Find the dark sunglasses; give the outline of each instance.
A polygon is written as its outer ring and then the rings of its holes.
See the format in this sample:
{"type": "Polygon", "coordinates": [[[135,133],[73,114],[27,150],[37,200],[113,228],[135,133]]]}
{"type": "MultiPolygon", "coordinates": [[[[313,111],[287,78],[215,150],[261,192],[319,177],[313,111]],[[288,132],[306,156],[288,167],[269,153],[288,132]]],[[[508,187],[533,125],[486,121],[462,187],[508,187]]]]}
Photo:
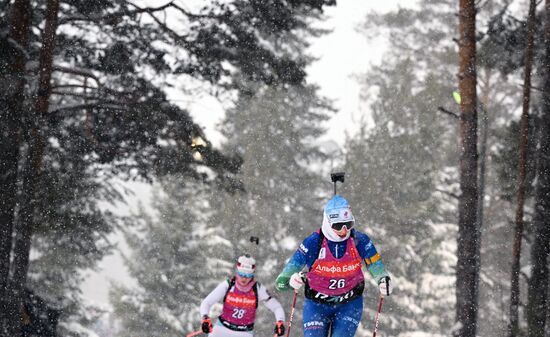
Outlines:
{"type": "Polygon", "coordinates": [[[332,224],[332,229],[339,231],[345,226],[349,230],[354,226],[354,222],[353,221],[350,221],[346,222],[341,222],[332,224]]]}

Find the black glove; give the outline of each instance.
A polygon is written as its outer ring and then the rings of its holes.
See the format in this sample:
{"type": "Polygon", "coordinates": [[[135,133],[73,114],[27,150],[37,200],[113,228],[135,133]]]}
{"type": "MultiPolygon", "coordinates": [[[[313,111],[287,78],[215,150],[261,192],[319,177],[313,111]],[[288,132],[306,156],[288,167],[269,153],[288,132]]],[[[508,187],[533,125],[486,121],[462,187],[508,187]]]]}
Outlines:
{"type": "Polygon", "coordinates": [[[285,332],[285,328],[284,323],[281,319],[280,321],[277,321],[275,326],[274,333],[278,335],[276,336],[283,336],[285,332]]]}
{"type": "Polygon", "coordinates": [[[379,289],[381,296],[388,296],[392,293],[393,287],[393,286],[391,282],[391,278],[388,276],[386,276],[379,280],[379,289]]]}
{"type": "Polygon", "coordinates": [[[213,329],[213,326],[210,318],[206,315],[204,315],[201,324],[201,328],[204,333],[211,333],[213,329]]]}

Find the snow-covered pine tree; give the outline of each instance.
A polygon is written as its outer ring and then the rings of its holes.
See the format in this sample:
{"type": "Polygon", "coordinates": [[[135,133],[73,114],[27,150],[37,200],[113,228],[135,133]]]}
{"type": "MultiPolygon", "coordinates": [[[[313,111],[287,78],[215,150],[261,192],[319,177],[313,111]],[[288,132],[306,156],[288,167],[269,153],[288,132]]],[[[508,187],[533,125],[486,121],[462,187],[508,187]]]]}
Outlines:
{"type": "MultiPolygon", "coordinates": [[[[370,37],[382,34],[391,37],[387,54],[384,58],[383,69],[390,69],[400,63],[408,61],[414,72],[413,96],[424,100],[423,107],[413,99],[405,97],[397,98],[378,110],[391,114],[393,110],[401,110],[402,119],[412,118],[410,123],[416,120],[415,113],[427,115],[422,122],[435,127],[441,123],[448,125],[436,139],[442,143],[437,149],[448,149],[435,157],[442,155],[433,165],[437,170],[435,189],[440,201],[436,209],[444,215],[442,223],[455,223],[457,170],[458,158],[457,151],[457,122],[450,113],[457,112],[458,106],[450,100],[451,93],[456,89],[457,55],[456,46],[452,39],[456,34],[457,13],[456,2],[447,0],[429,1],[421,0],[416,8],[403,8],[385,15],[369,16],[364,25],[365,34],[370,37]],[[448,114],[436,113],[440,106],[440,111],[448,114]]],[[[514,66],[518,54],[511,55],[505,54],[515,48],[504,48],[499,52],[495,51],[494,41],[488,41],[491,34],[503,34],[498,20],[488,25],[504,7],[506,1],[493,1],[482,7],[478,15],[479,29],[485,39],[480,41],[480,100],[488,114],[489,124],[486,159],[484,213],[482,233],[479,324],[479,334],[498,337],[505,328],[509,276],[510,250],[506,250],[510,236],[509,222],[513,216],[508,203],[501,194],[510,192],[500,187],[503,181],[497,179],[497,171],[502,163],[494,159],[502,151],[501,129],[507,128],[521,102],[520,98],[516,98],[517,89],[512,90],[514,81],[522,81],[514,66]]],[[[370,103],[378,101],[377,83],[368,74],[365,78],[365,102],[370,103]]],[[[446,240],[454,240],[454,229],[444,233],[446,240]]],[[[364,139],[370,139],[373,132],[366,127],[364,139]]],[[[401,84],[386,84],[396,93],[401,84]]],[[[441,312],[453,314],[454,307],[450,306],[441,312]]],[[[446,326],[441,326],[438,330],[446,332],[446,326]]],[[[395,211],[384,211],[390,217],[395,211]]],[[[408,149],[409,143],[403,142],[402,146],[408,149]]],[[[440,323],[432,322],[430,326],[435,327],[440,323]]],[[[427,146],[436,149],[428,141],[427,146]]],[[[401,126],[391,126],[395,130],[401,126]]],[[[412,161],[419,161],[421,157],[416,158],[412,161]]],[[[413,208],[413,214],[419,213],[413,208]]],[[[416,198],[413,193],[411,201],[416,198]]],[[[421,320],[425,320],[423,313],[421,320]]]]}
{"type": "Polygon", "coordinates": [[[212,207],[208,201],[216,191],[211,186],[174,177],[166,177],[157,187],[152,203],[153,215],[143,210],[129,221],[138,222],[127,233],[126,237],[131,252],[126,261],[131,276],[135,279],[137,286],[120,284],[114,286],[110,295],[116,317],[122,324],[120,336],[136,337],[155,336],[163,337],[183,335],[200,327],[199,305],[204,295],[216,286],[232,269],[231,259],[234,245],[227,239],[229,231],[220,224],[208,222],[212,207]]]}
{"type": "MultiPolygon", "coordinates": [[[[319,98],[316,87],[302,84],[301,76],[305,76],[305,71],[294,72],[295,64],[287,63],[289,59],[298,60],[297,65],[305,66],[309,59],[303,52],[306,45],[305,37],[318,36],[322,31],[309,26],[313,19],[320,19],[322,6],[331,3],[323,1],[307,2],[288,3],[292,19],[262,17],[258,19],[267,21],[259,27],[263,41],[274,45],[281,76],[265,76],[254,68],[265,69],[265,61],[255,63],[256,59],[251,60],[249,66],[236,70],[238,100],[223,122],[223,132],[227,139],[224,150],[239,155],[243,161],[243,165],[237,176],[240,181],[241,192],[209,191],[207,195],[200,193],[196,197],[206,203],[204,226],[217,229],[231,253],[213,251],[205,247],[190,248],[189,253],[204,254],[215,259],[216,263],[203,266],[201,275],[196,275],[197,279],[213,281],[192,290],[193,302],[189,304],[186,317],[187,327],[199,320],[198,304],[214,287],[216,283],[233,275],[234,258],[247,251],[252,253],[258,261],[257,278],[271,290],[276,275],[285,260],[297,248],[299,234],[308,233],[317,226],[310,223],[320,221],[321,215],[317,201],[320,181],[310,166],[320,162],[322,155],[312,143],[322,134],[321,122],[325,120],[329,106],[327,102],[319,98]],[[255,245],[249,241],[251,235],[259,237],[260,245],[255,245]],[[225,268],[216,269],[219,264],[225,268]],[[280,29],[287,26],[288,31],[280,29]],[[294,79],[297,83],[289,85],[294,79]]],[[[274,317],[260,304],[256,333],[261,334],[273,331],[274,317]]],[[[136,304],[129,307],[130,312],[125,320],[129,326],[133,326],[132,317],[137,317],[144,294],[143,290],[139,290],[130,298],[137,299],[136,304]]],[[[159,315],[148,315],[147,320],[159,329],[174,332],[159,315]]],[[[264,61],[262,48],[257,48],[257,54],[240,54],[245,62],[251,57],[258,57],[264,61]]],[[[255,10],[270,13],[271,9],[262,10],[273,4],[264,3],[254,5],[255,10]]],[[[124,302],[119,302],[118,316],[126,311],[124,302]]],[[[157,224],[150,223],[146,232],[155,233],[157,224]]],[[[205,245],[216,244],[216,240],[208,237],[203,240],[205,245]]],[[[236,1],[236,6],[240,9],[246,8],[246,2],[236,1]]],[[[139,323],[131,328],[138,333],[143,324],[139,323]]],[[[174,310],[163,310],[164,315],[174,316],[174,310]]],[[[149,288],[150,296],[155,296],[155,289],[149,288]]],[[[129,299],[119,294],[114,296],[120,299],[129,299]]],[[[287,309],[290,299],[283,299],[287,309]]],[[[237,26],[241,27],[243,23],[236,19],[237,26]]],[[[239,32],[247,36],[248,32],[239,32]]]]}
{"type": "MultiPolygon", "coordinates": [[[[232,234],[227,238],[236,244],[235,256],[249,250],[256,258],[258,266],[257,278],[273,291],[275,278],[288,258],[293,254],[300,241],[321,225],[323,192],[330,189],[330,185],[324,186],[322,182],[329,179],[319,176],[322,154],[314,143],[323,133],[321,123],[326,120],[328,105],[319,98],[314,86],[296,87],[276,86],[257,90],[255,94],[241,97],[235,107],[229,111],[223,125],[223,133],[228,139],[223,148],[228,153],[234,152],[243,158],[243,164],[237,176],[241,180],[244,191],[235,195],[224,194],[211,221],[219,224],[232,234]],[[250,236],[259,236],[260,244],[255,246],[249,240],[250,236]]],[[[271,333],[274,321],[273,315],[260,306],[256,331],[257,335],[271,333]]],[[[290,292],[277,295],[288,314],[292,297],[290,292]]]]}
{"type": "MultiPolygon", "coordinates": [[[[358,229],[367,232],[378,248],[383,260],[393,277],[396,288],[395,296],[390,297],[384,312],[386,319],[381,329],[392,335],[406,335],[417,331],[443,334],[452,324],[454,315],[452,293],[454,286],[453,266],[456,260],[447,250],[454,242],[453,232],[455,226],[449,224],[449,219],[441,207],[441,194],[436,191],[436,184],[440,175],[440,167],[444,166],[448,127],[446,117],[437,115],[430,105],[450,88],[432,76],[422,80],[415,78],[413,63],[409,60],[398,60],[394,63],[375,69],[368,74],[369,85],[376,87],[376,97],[371,107],[375,126],[368,131],[365,122],[359,132],[347,142],[345,169],[349,176],[343,190],[349,199],[357,217],[358,229]]],[[[378,289],[369,286],[366,306],[371,318],[376,307],[378,289]]],[[[359,332],[365,336],[373,329],[369,319],[366,327],[359,332]]]]}

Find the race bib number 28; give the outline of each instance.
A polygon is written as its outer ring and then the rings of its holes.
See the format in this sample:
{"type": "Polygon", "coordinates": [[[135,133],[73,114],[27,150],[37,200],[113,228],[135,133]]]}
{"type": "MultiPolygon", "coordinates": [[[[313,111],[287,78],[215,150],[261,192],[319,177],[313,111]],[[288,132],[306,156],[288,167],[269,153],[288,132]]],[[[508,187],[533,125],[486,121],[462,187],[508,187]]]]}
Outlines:
{"type": "Polygon", "coordinates": [[[241,318],[245,315],[246,311],[245,309],[240,309],[235,308],[233,311],[232,317],[235,318],[241,318]]]}

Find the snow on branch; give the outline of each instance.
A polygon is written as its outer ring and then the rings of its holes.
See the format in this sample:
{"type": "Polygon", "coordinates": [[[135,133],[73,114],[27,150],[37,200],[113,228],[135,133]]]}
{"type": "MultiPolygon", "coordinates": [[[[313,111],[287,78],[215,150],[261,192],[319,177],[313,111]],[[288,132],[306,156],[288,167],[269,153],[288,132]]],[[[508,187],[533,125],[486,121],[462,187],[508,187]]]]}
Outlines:
{"type": "Polygon", "coordinates": [[[174,3],[172,3],[171,6],[172,7],[179,11],[188,17],[193,18],[212,18],[221,17],[217,15],[201,14],[194,14],[184,9],[180,6],[174,3]]]}
{"type": "Polygon", "coordinates": [[[457,194],[451,192],[436,188],[435,191],[436,191],[443,194],[447,195],[457,200],[461,197],[457,194]]]}
{"type": "Polygon", "coordinates": [[[83,77],[87,77],[93,79],[96,83],[98,87],[101,87],[100,81],[98,77],[90,71],[85,69],[79,68],[54,65],[53,70],[56,71],[83,76],[83,77]]]}

